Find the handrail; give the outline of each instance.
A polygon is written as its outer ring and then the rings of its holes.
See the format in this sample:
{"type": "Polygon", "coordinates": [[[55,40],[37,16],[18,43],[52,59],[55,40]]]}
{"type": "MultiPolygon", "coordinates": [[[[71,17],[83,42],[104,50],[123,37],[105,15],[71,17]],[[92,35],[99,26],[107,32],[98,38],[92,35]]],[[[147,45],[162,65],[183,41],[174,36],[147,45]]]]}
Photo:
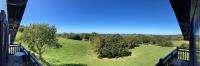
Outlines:
{"type": "Polygon", "coordinates": [[[170,64],[169,63],[171,59],[176,58],[180,60],[187,61],[189,61],[189,50],[184,48],[178,47],[177,48],[173,50],[173,51],[163,58],[162,57],[156,65],[157,66],[169,66],[170,64]]]}
{"type": "Polygon", "coordinates": [[[9,45],[9,52],[8,50],[9,55],[14,55],[15,53],[20,51],[20,49],[19,45],[9,45]]]}
{"type": "Polygon", "coordinates": [[[19,44],[13,44],[15,45],[10,45],[9,48],[9,53],[10,55],[14,55],[15,53],[20,51],[25,53],[25,58],[29,60],[30,61],[32,62],[28,64],[31,64],[31,66],[42,66],[42,64],[37,60],[39,59],[35,58],[36,57],[32,55],[30,51],[26,50],[26,48],[24,48],[21,44],[17,45],[19,44]]]}
{"type": "Polygon", "coordinates": [[[189,50],[185,49],[178,49],[178,59],[185,61],[189,61],[189,50]]]}
{"type": "Polygon", "coordinates": [[[173,51],[163,58],[160,59],[158,64],[155,65],[158,66],[163,66],[168,65],[168,63],[172,58],[176,58],[178,54],[178,50],[177,52],[178,48],[174,49],[173,51]]]}
{"type": "Polygon", "coordinates": [[[30,59],[30,60],[34,65],[35,66],[42,66],[38,60],[30,53],[32,52],[25,50],[27,49],[22,46],[19,47],[21,47],[21,51],[23,51],[30,59]]]}
{"type": "MultiPolygon", "coordinates": [[[[168,63],[172,60],[170,59],[176,58],[176,59],[184,61],[189,62],[189,49],[186,49],[181,47],[177,47],[177,48],[173,50],[173,51],[163,58],[160,58],[159,62],[155,65],[158,66],[170,66],[170,63],[168,63]]],[[[200,54],[200,51],[199,50],[195,52],[200,54]]]]}

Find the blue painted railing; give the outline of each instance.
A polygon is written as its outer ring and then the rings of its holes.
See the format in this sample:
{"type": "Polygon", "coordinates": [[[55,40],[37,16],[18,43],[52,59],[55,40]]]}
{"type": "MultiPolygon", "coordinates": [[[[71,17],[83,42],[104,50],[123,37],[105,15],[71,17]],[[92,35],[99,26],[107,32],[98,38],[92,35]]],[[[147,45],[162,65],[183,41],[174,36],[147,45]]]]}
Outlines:
{"type": "Polygon", "coordinates": [[[155,65],[158,66],[171,66],[170,63],[170,61],[174,58],[184,61],[188,62],[189,60],[189,51],[190,50],[179,47],[177,47],[177,48],[173,50],[173,51],[163,58],[160,58],[159,62],[155,65]]]}
{"type": "Polygon", "coordinates": [[[30,51],[26,50],[26,48],[25,48],[20,44],[13,44],[15,45],[10,45],[9,48],[9,53],[8,51],[9,55],[13,55],[17,52],[22,52],[26,55],[22,58],[26,60],[28,66],[42,66],[42,65],[35,56],[32,55],[30,51]]]}

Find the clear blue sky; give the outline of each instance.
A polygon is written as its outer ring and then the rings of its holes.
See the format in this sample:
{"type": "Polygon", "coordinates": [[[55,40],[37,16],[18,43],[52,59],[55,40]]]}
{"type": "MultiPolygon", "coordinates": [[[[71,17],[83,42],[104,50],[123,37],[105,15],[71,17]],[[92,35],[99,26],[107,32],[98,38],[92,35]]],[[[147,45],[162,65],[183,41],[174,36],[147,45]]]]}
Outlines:
{"type": "Polygon", "coordinates": [[[181,32],[179,26],[172,8],[169,2],[169,0],[29,0],[24,16],[23,15],[22,25],[28,25],[32,23],[47,23],[52,25],[56,25],[58,33],[67,32],[72,32],[79,33],[83,32],[88,33],[88,32],[109,33],[128,33],[132,34],[132,33],[153,34],[181,34],[181,32]]]}

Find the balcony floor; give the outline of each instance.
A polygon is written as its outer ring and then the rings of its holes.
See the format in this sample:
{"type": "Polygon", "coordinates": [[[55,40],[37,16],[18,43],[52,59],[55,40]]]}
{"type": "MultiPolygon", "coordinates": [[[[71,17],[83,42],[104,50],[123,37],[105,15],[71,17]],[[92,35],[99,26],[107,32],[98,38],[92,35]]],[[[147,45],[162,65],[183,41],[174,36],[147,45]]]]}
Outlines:
{"type": "Polygon", "coordinates": [[[26,61],[22,61],[24,60],[21,58],[19,58],[13,55],[9,55],[8,66],[30,66],[30,62],[26,61]],[[17,58],[17,59],[16,60],[16,58],[17,58]]]}
{"type": "Polygon", "coordinates": [[[179,66],[189,66],[188,62],[186,61],[180,60],[176,58],[172,58],[174,59],[171,59],[169,63],[170,65],[179,66]]]}

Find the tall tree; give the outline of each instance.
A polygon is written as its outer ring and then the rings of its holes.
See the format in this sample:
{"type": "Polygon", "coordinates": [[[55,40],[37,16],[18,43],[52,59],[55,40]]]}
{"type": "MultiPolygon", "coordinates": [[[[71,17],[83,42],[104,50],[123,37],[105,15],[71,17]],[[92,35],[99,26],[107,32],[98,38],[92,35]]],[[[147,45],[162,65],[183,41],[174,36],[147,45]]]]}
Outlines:
{"type": "Polygon", "coordinates": [[[55,47],[57,48],[61,46],[57,43],[56,35],[56,31],[57,31],[55,27],[56,26],[51,26],[47,24],[32,24],[25,29],[24,30],[21,37],[22,38],[24,39],[22,40],[29,44],[28,46],[30,49],[38,54],[40,59],[42,58],[42,54],[45,52],[45,48],[50,47],[55,47]]]}

